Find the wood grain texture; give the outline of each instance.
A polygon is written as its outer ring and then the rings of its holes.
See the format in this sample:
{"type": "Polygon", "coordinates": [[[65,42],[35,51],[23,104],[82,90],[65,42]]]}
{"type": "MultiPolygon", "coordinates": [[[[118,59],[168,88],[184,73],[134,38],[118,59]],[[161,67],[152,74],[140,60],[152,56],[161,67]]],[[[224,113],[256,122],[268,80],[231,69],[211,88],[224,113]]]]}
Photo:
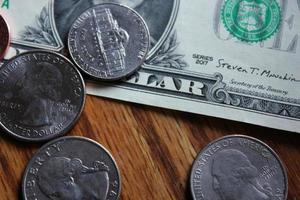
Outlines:
{"type": "MultiPolygon", "coordinates": [[[[119,166],[122,176],[122,192],[121,199],[127,200],[163,200],[174,199],[178,200],[191,199],[189,188],[190,171],[195,157],[207,144],[216,139],[231,134],[243,134],[255,137],[270,145],[279,154],[286,166],[289,179],[289,200],[300,200],[300,135],[246,124],[192,114],[133,104],[89,96],[83,113],[79,121],[68,135],[75,135],[84,136],[96,140],[109,150],[115,158],[119,166]]],[[[43,144],[29,144],[16,141],[10,137],[3,134],[0,138],[0,200],[14,200],[21,199],[20,193],[22,174],[29,160],[43,144]]]]}

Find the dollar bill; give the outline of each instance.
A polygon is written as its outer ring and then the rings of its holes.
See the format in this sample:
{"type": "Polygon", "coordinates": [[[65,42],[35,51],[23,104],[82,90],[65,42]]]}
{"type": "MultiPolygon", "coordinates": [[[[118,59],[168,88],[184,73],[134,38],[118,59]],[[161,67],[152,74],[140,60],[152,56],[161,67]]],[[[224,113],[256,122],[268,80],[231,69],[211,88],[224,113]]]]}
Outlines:
{"type": "Polygon", "coordinates": [[[259,1],[239,0],[202,0],[167,0],[135,0],[131,1],[121,0],[108,1],[104,0],[29,0],[25,2],[10,0],[9,6],[2,7],[1,12],[11,24],[13,43],[11,48],[5,59],[8,59],[18,53],[34,48],[39,48],[57,51],[65,49],[65,43],[69,27],[76,17],[87,8],[95,4],[108,2],[121,3],[134,9],[142,15],[149,26],[152,48],[141,70],[120,84],[89,82],[86,87],[89,94],[149,105],[218,117],[280,129],[296,132],[300,132],[300,43],[299,39],[300,29],[300,0],[263,0],[259,1]]]}

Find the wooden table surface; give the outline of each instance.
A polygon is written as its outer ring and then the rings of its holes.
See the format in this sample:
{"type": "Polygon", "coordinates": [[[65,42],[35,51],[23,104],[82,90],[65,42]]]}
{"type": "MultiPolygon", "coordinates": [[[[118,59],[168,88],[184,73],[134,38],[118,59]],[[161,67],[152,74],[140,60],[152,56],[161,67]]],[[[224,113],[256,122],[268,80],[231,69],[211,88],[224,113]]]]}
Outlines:
{"type": "MultiPolygon", "coordinates": [[[[75,135],[84,136],[96,140],[108,149],[116,159],[122,175],[122,190],[121,199],[144,200],[192,199],[190,194],[189,185],[190,171],[196,155],[210,142],[218,138],[231,134],[243,134],[255,137],[263,141],[272,147],[279,154],[286,166],[289,179],[289,200],[300,200],[300,134],[291,133],[220,119],[151,107],[88,96],[84,111],[78,123],[67,135],[75,135]]],[[[0,136],[0,200],[14,200],[21,199],[20,189],[22,174],[29,160],[42,144],[29,144],[16,141],[7,135],[0,136]]]]}

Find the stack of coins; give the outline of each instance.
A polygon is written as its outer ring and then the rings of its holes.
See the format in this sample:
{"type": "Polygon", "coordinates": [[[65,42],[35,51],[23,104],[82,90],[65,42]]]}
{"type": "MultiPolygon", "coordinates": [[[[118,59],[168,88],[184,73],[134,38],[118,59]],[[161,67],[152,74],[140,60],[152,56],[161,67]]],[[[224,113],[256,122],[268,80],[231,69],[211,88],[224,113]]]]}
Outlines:
{"type": "MultiPolygon", "coordinates": [[[[81,137],[68,137],[56,138],[65,134],[71,129],[79,118],[85,104],[85,85],[81,74],[98,81],[116,81],[129,76],[140,68],[146,58],[150,45],[150,37],[148,28],[142,17],[135,11],[125,6],[117,4],[106,3],[89,8],[76,19],[70,29],[68,40],[68,48],[72,61],[62,55],[52,52],[39,50],[26,52],[13,58],[0,68],[0,124],[8,134],[19,140],[27,142],[42,142],[54,139],[42,147],[30,161],[24,173],[22,189],[23,200],[37,199],[90,200],[118,199],[121,191],[121,176],[114,158],[104,147],[92,140],[81,137]]],[[[197,156],[192,169],[190,182],[192,195],[195,200],[269,200],[274,199],[283,200],[287,199],[287,176],[282,163],[274,151],[265,144],[256,139],[244,136],[229,136],[212,142],[197,156]]],[[[8,24],[0,15],[0,59],[4,56],[10,41],[8,24]]]]}

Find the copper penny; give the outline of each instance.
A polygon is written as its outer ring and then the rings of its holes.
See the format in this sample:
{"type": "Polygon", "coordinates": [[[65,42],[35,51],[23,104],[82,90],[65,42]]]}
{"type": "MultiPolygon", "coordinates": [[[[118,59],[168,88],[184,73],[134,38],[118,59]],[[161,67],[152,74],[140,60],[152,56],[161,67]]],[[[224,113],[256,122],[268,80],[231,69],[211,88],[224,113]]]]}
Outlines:
{"type": "Polygon", "coordinates": [[[3,17],[3,16],[0,15],[0,59],[2,59],[3,58],[5,54],[7,49],[8,49],[10,41],[9,27],[6,21],[3,17]]]}

